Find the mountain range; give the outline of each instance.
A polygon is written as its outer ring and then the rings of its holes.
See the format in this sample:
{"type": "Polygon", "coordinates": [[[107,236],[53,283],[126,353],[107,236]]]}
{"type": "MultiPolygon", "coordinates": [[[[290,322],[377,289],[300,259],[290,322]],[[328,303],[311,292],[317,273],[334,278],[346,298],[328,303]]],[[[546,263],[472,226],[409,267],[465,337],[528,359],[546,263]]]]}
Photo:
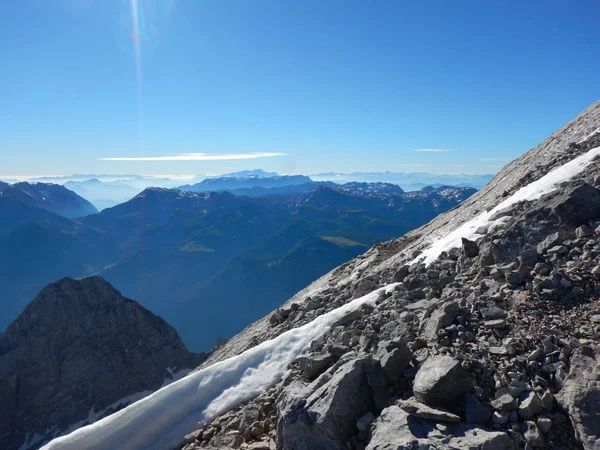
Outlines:
{"type": "Polygon", "coordinates": [[[332,181],[338,183],[343,183],[355,181],[360,182],[386,182],[396,184],[402,187],[405,191],[419,190],[427,186],[431,186],[450,185],[460,187],[471,187],[480,189],[495,177],[491,174],[459,174],[455,175],[449,174],[434,174],[422,172],[418,172],[408,173],[384,171],[386,172],[359,172],[345,173],[329,172],[313,174],[310,175],[311,179],[317,181],[332,181]]]}
{"type": "MultiPolygon", "coordinates": [[[[493,175],[450,175],[422,173],[376,172],[337,173],[335,172],[321,173],[308,176],[300,175],[296,176],[282,175],[260,169],[255,169],[226,173],[221,175],[207,174],[198,174],[186,179],[184,185],[180,177],[167,175],[155,176],[128,174],[118,175],[96,174],[77,174],[62,176],[32,178],[30,182],[61,184],[88,200],[99,210],[114,206],[129,200],[148,187],[174,188],[180,185],[188,189],[192,186],[196,186],[195,190],[199,192],[226,190],[238,195],[259,196],[308,192],[318,185],[333,187],[351,182],[367,182],[372,183],[385,182],[398,185],[405,191],[418,191],[427,186],[438,187],[446,185],[479,189],[492,179],[493,175]],[[276,182],[265,181],[264,178],[277,178],[301,184],[288,185],[280,183],[275,187],[276,182]],[[237,183],[225,178],[241,178],[237,183]],[[213,180],[203,184],[203,180],[213,180]]],[[[18,181],[4,180],[15,183],[18,181]]]]}
{"type": "MultiPolygon", "coordinates": [[[[199,193],[161,188],[148,188],[125,203],[74,220],[34,207],[16,212],[7,207],[0,213],[21,218],[17,224],[3,221],[5,228],[0,238],[0,288],[4,294],[1,327],[6,326],[44,284],[65,276],[75,278],[100,274],[128,297],[134,298],[175,326],[188,346],[194,350],[209,350],[220,336],[230,336],[280,303],[304,285],[365,250],[376,241],[387,239],[414,228],[468,198],[475,190],[468,188],[440,188],[408,193],[391,184],[353,184],[333,187],[315,185],[307,192],[251,198],[224,192],[199,193]],[[229,318],[228,310],[234,303],[240,313],[229,318]]],[[[266,178],[273,183],[281,182],[280,178],[266,178]]]]}

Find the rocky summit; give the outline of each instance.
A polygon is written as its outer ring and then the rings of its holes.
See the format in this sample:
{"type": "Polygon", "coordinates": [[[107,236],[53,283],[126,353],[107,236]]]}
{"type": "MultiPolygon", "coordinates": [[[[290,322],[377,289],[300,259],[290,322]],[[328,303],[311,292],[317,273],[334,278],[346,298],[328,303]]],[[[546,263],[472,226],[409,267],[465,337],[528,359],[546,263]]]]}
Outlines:
{"type": "Polygon", "coordinates": [[[0,449],[36,448],[51,438],[95,420],[118,410],[153,391],[202,362],[204,355],[189,353],[174,329],[160,318],[154,315],[134,301],[124,297],[102,278],[92,277],[79,280],[65,278],[44,288],[0,337],[0,449]]]}
{"type": "Polygon", "coordinates": [[[325,275],[268,316],[251,325],[214,352],[199,370],[241,353],[380,288],[376,302],[363,304],[337,323],[293,362],[284,378],[256,398],[227,411],[186,436],[181,448],[186,450],[227,448],[295,450],[340,449],[396,450],[405,449],[475,449],[498,450],[523,449],[600,449],[600,101],[538,146],[504,168],[490,184],[461,205],[399,239],[379,244],[363,255],[325,275]]]}

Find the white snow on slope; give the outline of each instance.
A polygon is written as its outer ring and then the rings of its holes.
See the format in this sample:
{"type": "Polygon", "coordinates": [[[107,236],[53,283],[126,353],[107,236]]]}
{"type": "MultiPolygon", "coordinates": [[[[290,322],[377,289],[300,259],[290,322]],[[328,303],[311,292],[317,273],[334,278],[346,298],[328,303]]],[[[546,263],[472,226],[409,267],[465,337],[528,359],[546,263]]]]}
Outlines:
{"type": "Polygon", "coordinates": [[[392,291],[396,284],[390,284],[321,316],[301,327],[290,330],[243,353],[192,374],[163,388],[122,410],[91,425],[79,429],[68,435],[55,439],[45,446],[42,450],[104,450],[109,449],[132,450],[136,449],[153,450],[171,449],[180,445],[185,435],[199,428],[202,424],[240,404],[257,396],[282,379],[290,363],[309,348],[312,341],[323,336],[337,320],[364,304],[373,304],[382,290],[392,291]]]}
{"type": "Polygon", "coordinates": [[[538,180],[523,187],[489,211],[483,213],[442,237],[435,238],[427,249],[410,263],[421,262],[428,265],[437,259],[440,253],[462,245],[462,237],[475,240],[477,236],[476,230],[480,227],[493,227],[499,224],[500,220],[492,221],[490,217],[520,201],[534,201],[555,190],[560,183],[570,180],[585,169],[600,152],[600,147],[597,147],[561,166],[554,169],[538,180]]]}

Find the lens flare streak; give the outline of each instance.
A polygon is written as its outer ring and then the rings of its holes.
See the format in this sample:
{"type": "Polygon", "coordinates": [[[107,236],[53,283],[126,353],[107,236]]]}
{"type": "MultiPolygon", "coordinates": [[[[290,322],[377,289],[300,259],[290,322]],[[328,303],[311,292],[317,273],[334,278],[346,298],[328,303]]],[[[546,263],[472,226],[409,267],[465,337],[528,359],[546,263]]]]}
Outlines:
{"type": "Polygon", "coordinates": [[[138,135],[140,151],[143,149],[143,131],[142,84],[141,50],[140,47],[140,36],[139,15],[138,0],[130,0],[132,20],[133,35],[132,36],[134,44],[135,57],[136,73],[138,121],[138,135]]]}

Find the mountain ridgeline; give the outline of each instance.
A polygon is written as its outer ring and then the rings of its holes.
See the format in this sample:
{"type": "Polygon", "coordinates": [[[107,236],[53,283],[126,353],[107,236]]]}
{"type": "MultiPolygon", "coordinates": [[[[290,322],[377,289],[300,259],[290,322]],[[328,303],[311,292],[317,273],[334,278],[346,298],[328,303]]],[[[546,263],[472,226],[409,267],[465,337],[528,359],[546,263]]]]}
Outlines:
{"type": "Polygon", "coordinates": [[[42,220],[60,220],[56,216],[71,218],[81,217],[99,212],[96,208],[86,200],[63,186],[55,184],[21,182],[10,185],[6,183],[0,183],[0,234],[11,230],[20,225],[42,220]]]}
{"type": "Polygon", "coordinates": [[[173,328],[134,301],[126,298],[101,278],[95,277],[80,280],[62,279],[45,287],[0,337],[0,449],[12,449],[37,447],[77,423],[84,424],[112,413],[162,386],[177,374],[182,375],[203,361],[206,355],[189,353],[173,328]]]}
{"type": "MultiPolygon", "coordinates": [[[[428,221],[440,213],[457,205],[474,193],[474,189],[445,187],[405,193],[398,186],[382,183],[351,183],[331,187],[309,182],[310,189],[257,197],[235,195],[229,192],[202,193],[162,188],[148,188],[127,202],[78,219],[71,219],[23,202],[18,203],[23,211],[15,214],[6,209],[0,210],[0,214],[20,218],[15,223],[5,219],[0,239],[0,288],[5,296],[0,326],[5,327],[44,285],[65,276],[75,278],[100,275],[129,297],[134,298],[175,326],[189,347],[197,351],[211,349],[219,336],[230,336],[275,307],[299,289],[338,265],[363,252],[375,242],[392,238],[428,221]]],[[[267,178],[251,175],[248,179],[261,182],[267,178]]],[[[268,182],[273,186],[286,177],[278,177],[268,182]]],[[[288,177],[304,183],[306,177],[288,177]]],[[[273,189],[301,186],[293,184],[273,189]]],[[[5,187],[1,192],[17,188],[5,187]]]]}

